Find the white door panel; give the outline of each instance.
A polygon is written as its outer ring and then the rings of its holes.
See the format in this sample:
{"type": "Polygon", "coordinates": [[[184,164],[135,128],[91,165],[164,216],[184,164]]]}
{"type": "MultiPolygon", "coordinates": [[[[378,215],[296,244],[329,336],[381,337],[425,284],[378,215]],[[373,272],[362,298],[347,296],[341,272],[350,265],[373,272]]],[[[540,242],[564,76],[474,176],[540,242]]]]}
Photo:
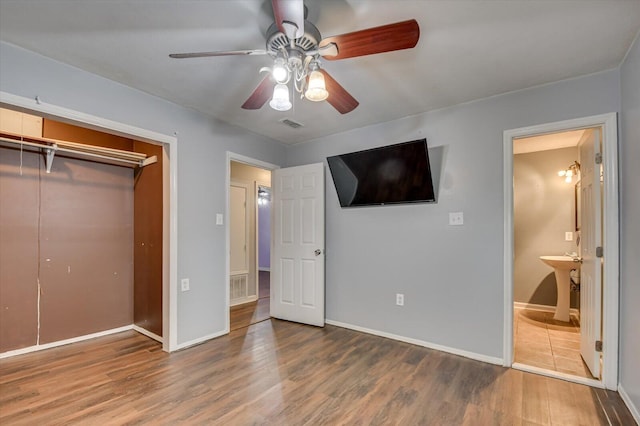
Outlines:
{"type": "Polygon", "coordinates": [[[324,294],[325,296],[324,270],[324,164],[312,164],[303,166],[275,170],[273,182],[273,215],[274,219],[271,282],[272,289],[271,306],[271,316],[282,319],[318,326],[324,326],[325,317],[324,294]]]}
{"type": "Polygon", "coordinates": [[[581,169],[580,174],[580,231],[581,235],[580,254],[582,261],[580,273],[580,310],[581,354],[592,375],[596,378],[600,378],[600,352],[596,351],[596,341],[602,340],[601,331],[602,309],[602,259],[596,256],[596,248],[602,246],[601,195],[601,165],[596,163],[596,157],[601,154],[600,129],[588,131],[579,144],[579,151],[581,169]]]}
{"type": "Polygon", "coordinates": [[[231,183],[230,189],[230,271],[232,275],[240,273],[248,273],[247,239],[248,235],[247,230],[247,213],[246,209],[247,193],[247,187],[240,184],[231,183]]]}

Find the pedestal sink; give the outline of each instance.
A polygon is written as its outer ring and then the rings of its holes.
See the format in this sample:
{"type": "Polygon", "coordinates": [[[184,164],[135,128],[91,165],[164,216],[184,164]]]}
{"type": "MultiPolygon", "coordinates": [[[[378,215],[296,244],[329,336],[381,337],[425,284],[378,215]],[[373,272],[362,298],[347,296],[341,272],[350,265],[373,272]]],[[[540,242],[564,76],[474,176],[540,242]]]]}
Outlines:
{"type": "Polygon", "coordinates": [[[580,259],[564,255],[566,256],[540,256],[540,259],[546,264],[554,268],[555,275],[557,286],[557,301],[556,310],[554,315],[554,319],[566,322],[570,321],[569,311],[570,305],[569,301],[570,297],[570,271],[579,269],[581,263],[580,259]]]}

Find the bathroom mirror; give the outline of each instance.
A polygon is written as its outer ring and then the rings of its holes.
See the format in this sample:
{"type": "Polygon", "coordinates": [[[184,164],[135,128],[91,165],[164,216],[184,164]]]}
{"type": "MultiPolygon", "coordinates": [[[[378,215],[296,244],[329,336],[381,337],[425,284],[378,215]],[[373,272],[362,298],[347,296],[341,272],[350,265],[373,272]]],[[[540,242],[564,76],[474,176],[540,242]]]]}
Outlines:
{"type": "Polygon", "coordinates": [[[575,202],[574,211],[575,215],[574,219],[575,227],[575,231],[580,231],[580,213],[581,201],[580,199],[581,195],[581,191],[580,180],[578,180],[575,185],[574,190],[574,204],[575,202]]]}

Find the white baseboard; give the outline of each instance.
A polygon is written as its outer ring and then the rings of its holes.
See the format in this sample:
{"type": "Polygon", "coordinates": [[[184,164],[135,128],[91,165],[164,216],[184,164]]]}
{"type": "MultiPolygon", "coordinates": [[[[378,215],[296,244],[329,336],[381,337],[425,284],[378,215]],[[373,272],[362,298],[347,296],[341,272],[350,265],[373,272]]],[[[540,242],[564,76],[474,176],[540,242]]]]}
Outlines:
{"type": "MultiPolygon", "coordinates": [[[[514,308],[519,309],[525,309],[538,311],[545,312],[555,312],[556,308],[555,306],[547,305],[534,304],[521,302],[514,302],[514,308]]],[[[570,308],[570,314],[575,314],[573,315],[579,316],[579,310],[575,308],[570,308]]]]}
{"type": "Polygon", "coordinates": [[[259,271],[270,272],[270,267],[261,267],[260,266],[259,271]]]}
{"type": "Polygon", "coordinates": [[[252,296],[240,299],[231,300],[229,306],[231,307],[244,304],[247,303],[256,302],[254,301],[258,300],[258,295],[253,295],[255,296],[252,296]]]}
{"type": "Polygon", "coordinates": [[[382,337],[407,343],[457,355],[476,360],[493,364],[500,365],[504,364],[502,358],[494,357],[444,346],[420,340],[371,329],[350,324],[326,319],[326,324],[332,325],[382,337]]]}
{"type": "Polygon", "coordinates": [[[640,425],[640,413],[638,409],[622,386],[619,383],[618,388],[618,392],[621,398],[630,411],[636,423],[640,425]]]}
{"type": "Polygon", "coordinates": [[[222,331],[215,333],[196,339],[178,344],[175,350],[180,350],[203,343],[207,341],[224,335],[229,334],[229,330],[227,329],[222,331]]]}
{"type": "Polygon", "coordinates": [[[600,380],[581,377],[569,374],[546,369],[542,368],[514,362],[511,368],[526,372],[563,380],[574,383],[576,383],[598,388],[604,389],[605,385],[600,380]]]}
{"type": "Polygon", "coordinates": [[[132,327],[133,330],[148,337],[161,343],[163,343],[164,339],[162,337],[143,328],[134,324],[132,327]]]}
{"type": "Polygon", "coordinates": [[[29,353],[43,350],[65,345],[79,342],[91,339],[121,332],[133,329],[133,324],[121,327],[112,329],[86,335],[49,343],[40,345],[36,345],[6,352],[0,354],[0,359],[6,358],[29,353]]]}

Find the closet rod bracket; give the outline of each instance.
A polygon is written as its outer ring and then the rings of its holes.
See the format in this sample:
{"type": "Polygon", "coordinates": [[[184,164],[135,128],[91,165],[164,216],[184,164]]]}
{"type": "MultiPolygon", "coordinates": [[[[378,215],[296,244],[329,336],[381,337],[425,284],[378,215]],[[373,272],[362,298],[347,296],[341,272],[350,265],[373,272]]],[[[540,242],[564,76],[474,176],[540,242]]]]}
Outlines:
{"type": "Polygon", "coordinates": [[[57,144],[54,144],[50,147],[45,149],[46,157],[46,173],[50,173],[54,158],[56,150],[57,150],[57,144]]]}

